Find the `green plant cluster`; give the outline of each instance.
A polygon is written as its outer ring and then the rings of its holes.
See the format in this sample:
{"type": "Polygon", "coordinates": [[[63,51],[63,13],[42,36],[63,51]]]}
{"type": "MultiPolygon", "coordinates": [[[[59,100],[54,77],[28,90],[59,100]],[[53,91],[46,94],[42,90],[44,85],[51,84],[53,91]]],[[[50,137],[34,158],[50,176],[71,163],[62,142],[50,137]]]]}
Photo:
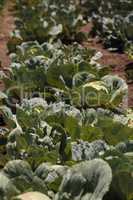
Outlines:
{"type": "Polygon", "coordinates": [[[85,22],[82,15],[81,8],[77,5],[75,5],[75,1],[73,0],[71,1],[67,0],[64,2],[60,0],[56,0],[52,1],[48,0],[44,1],[27,1],[17,0],[17,3],[18,15],[21,16],[16,22],[18,24],[19,28],[21,31],[21,35],[24,39],[25,40],[36,40],[36,39],[40,42],[42,42],[50,40],[55,40],[59,38],[65,43],[69,43],[76,40],[80,41],[81,40],[85,37],[81,32],[80,34],[80,29],[85,23],[85,22]]]}
{"type": "Polygon", "coordinates": [[[0,9],[2,9],[4,2],[4,0],[0,0],[0,9]]]}
{"type": "Polygon", "coordinates": [[[95,200],[132,200],[133,195],[132,184],[133,178],[132,174],[133,168],[133,141],[132,110],[128,111],[122,106],[127,98],[128,88],[126,83],[122,78],[110,74],[108,69],[98,63],[101,53],[85,48],[78,43],[76,38],[77,28],[77,23],[72,28],[72,23],[77,22],[77,12],[80,14],[78,5],[73,1],[63,1],[23,0],[16,1],[17,15],[17,29],[12,34],[12,38],[9,47],[11,52],[10,56],[12,61],[8,75],[0,71],[0,79],[5,83],[5,91],[0,93],[0,153],[3,157],[0,161],[0,200],[25,199],[30,198],[37,200],[84,200],[88,199],[95,200]],[[43,25],[45,24],[46,16],[49,23],[54,20],[54,28],[53,32],[56,33],[58,26],[62,23],[63,31],[53,36],[48,33],[51,28],[46,32],[43,25]],[[71,6],[72,11],[73,21],[69,12],[71,6]],[[67,13],[65,17],[60,12],[67,13]],[[40,21],[40,17],[42,17],[44,24],[40,21]],[[70,42],[66,45],[66,40],[70,42]],[[69,23],[68,17],[71,18],[69,23]]]}
{"type": "Polygon", "coordinates": [[[84,15],[89,17],[92,19],[94,26],[93,31],[93,35],[99,35],[103,40],[103,42],[106,48],[108,48],[113,51],[122,51],[126,49],[124,48],[130,47],[130,46],[133,42],[133,5],[132,0],[127,1],[125,0],[118,0],[117,2],[114,0],[107,0],[109,1],[103,0],[94,0],[90,1],[83,1],[81,6],[85,7],[84,15]]]}

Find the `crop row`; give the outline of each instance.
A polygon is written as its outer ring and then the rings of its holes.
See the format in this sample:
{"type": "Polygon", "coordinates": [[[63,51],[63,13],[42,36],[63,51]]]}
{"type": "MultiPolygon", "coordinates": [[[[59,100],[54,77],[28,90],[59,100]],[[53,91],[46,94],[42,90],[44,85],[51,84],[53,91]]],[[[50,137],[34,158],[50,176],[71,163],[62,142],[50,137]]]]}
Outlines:
{"type": "Polygon", "coordinates": [[[122,78],[110,74],[110,69],[97,63],[102,54],[91,49],[83,47],[79,42],[83,41],[87,36],[80,31],[86,20],[86,10],[79,5],[83,2],[74,1],[50,0],[45,1],[41,0],[16,0],[16,30],[12,33],[12,37],[8,45],[12,62],[11,67],[8,74],[1,72],[0,76],[5,85],[5,91],[0,93],[0,122],[1,126],[0,141],[0,151],[3,155],[0,164],[1,168],[0,175],[0,199],[4,200],[27,199],[26,195],[31,195],[38,200],[42,199],[47,200],[51,199],[56,200],[84,200],[88,199],[95,200],[110,200],[114,199],[123,200],[132,200],[133,194],[131,182],[133,178],[131,173],[133,164],[132,154],[133,148],[132,110],[126,110],[126,104],[128,93],[128,88],[126,83],[122,78]],[[36,191],[40,193],[33,193],[36,191]]]}

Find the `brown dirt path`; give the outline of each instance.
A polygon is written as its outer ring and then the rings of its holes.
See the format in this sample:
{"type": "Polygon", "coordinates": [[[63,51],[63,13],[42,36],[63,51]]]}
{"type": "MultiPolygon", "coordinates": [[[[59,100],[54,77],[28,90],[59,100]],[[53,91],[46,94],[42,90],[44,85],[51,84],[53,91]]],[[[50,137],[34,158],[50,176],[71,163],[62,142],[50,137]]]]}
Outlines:
{"type": "Polygon", "coordinates": [[[15,26],[15,20],[13,14],[14,3],[13,0],[6,0],[4,7],[0,14],[0,59],[2,67],[2,68],[6,68],[9,67],[10,63],[11,62],[9,57],[8,54],[7,42],[8,42],[10,37],[10,33],[14,30],[15,26]]]}

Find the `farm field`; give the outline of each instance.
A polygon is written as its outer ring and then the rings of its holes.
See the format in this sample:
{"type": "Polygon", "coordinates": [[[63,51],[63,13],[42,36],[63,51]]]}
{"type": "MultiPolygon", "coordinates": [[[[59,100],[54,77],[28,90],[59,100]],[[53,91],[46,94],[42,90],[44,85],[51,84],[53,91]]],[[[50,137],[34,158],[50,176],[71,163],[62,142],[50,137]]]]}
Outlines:
{"type": "Polygon", "coordinates": [[[127,0],[75,0],[0,0],[0,200],[133,200],[133,0],[127,0]]]}

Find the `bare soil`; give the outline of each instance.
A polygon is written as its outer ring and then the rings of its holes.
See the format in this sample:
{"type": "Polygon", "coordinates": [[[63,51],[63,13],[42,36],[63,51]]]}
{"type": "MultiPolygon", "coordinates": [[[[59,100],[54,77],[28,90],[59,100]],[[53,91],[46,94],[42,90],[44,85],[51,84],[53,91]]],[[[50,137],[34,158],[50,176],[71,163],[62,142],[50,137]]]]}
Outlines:
{"type": "Polygon", "coordinates": [[[6,68],[9,67],[9,66],[11,62],[10,57],[9,59],[7,44],[9,40],[10,36],[10,33],[14,30],[15,26],[14,23],[15,25],[15,20],[13,14],[13,10],[14,4],[12,0],[6,0],[4,7],[0,14],[0,59],[2,68],[6,68]]]}

